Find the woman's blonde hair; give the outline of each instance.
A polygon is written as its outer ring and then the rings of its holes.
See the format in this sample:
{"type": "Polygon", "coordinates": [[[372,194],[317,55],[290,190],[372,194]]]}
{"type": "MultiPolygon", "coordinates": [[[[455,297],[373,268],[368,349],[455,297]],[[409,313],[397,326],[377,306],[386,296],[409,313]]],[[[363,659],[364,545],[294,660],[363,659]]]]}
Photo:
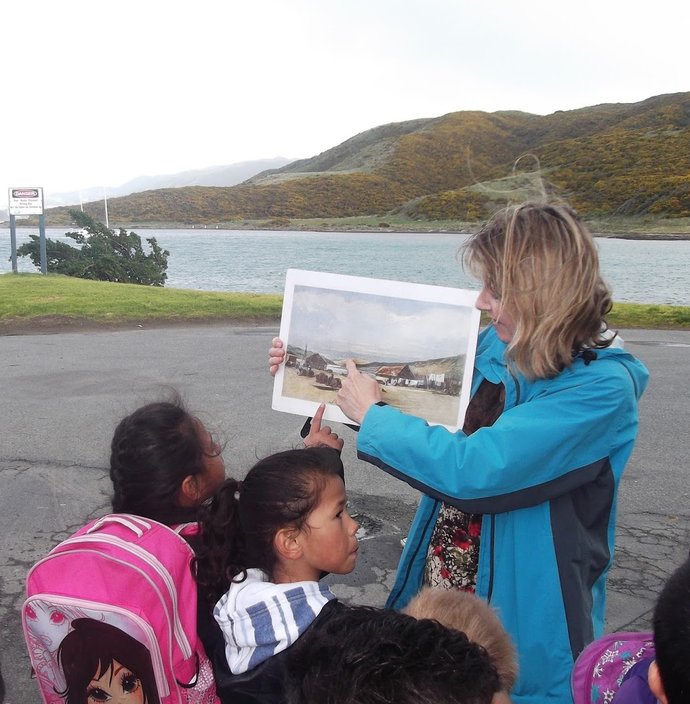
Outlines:
{"type": "Polygon", "coordinates": [[[514,319],[516,330],[507,348],[507,356],[524,375],[530,379],[553,377],[572,364],[573,358],[587,348],[601,348],[609,346],[612,340],[604,318],[611,308],[611,293],[600,274],[597,250],[592,235],[573,209],[566,205],[528,202],[498,211],[482,229],[470,238],[462,249],[464,267],[484,282],[500,300],[501,306],[514,319]]]}

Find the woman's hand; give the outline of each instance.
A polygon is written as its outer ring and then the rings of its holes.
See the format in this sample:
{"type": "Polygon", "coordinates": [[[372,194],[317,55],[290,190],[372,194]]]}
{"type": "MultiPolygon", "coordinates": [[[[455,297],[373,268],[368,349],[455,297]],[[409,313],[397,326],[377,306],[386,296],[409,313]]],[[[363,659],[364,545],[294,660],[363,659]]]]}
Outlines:
{"type": "Polygon", "coordinates": [[[325,404],[321,403],[311,422],[310,431],[304,441],[305,447],[330,447],[340,451],[344,444],[344,440],[331,430],[329,426],[321,426],[321,424],[325,410],[325,404]]]}
{"type": "Polygon", "coordinates": [[[272,340],[272,346],[269,351],[269,371],[274,377],[280,365],[284,362],[285,356],[285,351],[283,347],[283,341],[277,337],[272,340]]]}
{"type": "Polygon", "coordinates": [[[371,376],[358,371],[352,360],[346,360],[346,366],[348,374],[342,381],[342,388],[338,391],[335,401],[345,415],[360,425],[369,408],[381,400],[381,392],[378,382],[371,376]]]}

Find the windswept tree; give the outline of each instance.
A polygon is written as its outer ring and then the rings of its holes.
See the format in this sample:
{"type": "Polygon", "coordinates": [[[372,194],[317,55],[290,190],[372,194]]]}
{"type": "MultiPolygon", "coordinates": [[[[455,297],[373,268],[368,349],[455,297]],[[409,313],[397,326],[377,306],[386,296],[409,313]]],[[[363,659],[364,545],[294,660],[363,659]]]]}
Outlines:
{"type": "MultiPolygon", "coordinates": [[[[75,223],[86,233],[75,231],[67,232],[66,236],[74,240],[78,246],[46,238],[47,271],[79,278],[154,286],[164,286],[168,261],[169,251],[161,249],[154,237],[146,239],[150,250],[148,254],[144,252],[141,239],[136,233],[120,228],[118,233],[79,210],[69,210],[70,214],[75,223]]],[[[40,267],[40,243],[38,235],[30,235],[31,241],[20,246],[17,251],[18,256],[28,256],[36,267],[40,267]]]]}

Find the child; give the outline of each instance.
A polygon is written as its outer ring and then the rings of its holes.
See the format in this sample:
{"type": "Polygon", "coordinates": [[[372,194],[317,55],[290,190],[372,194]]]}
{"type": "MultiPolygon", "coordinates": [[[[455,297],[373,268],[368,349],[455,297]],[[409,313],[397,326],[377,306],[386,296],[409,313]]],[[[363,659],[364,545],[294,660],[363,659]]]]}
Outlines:
{"type": "Polygon", "coordinates": [[[214,492],[226,477],[221,448],[198,418],[187,411],[179,398],[169,402],[156,402],[142,406],[119,422],[111,442],[110,475],[113,485],[112,509],[117,513],[131,513],[170,525],[195,521],[199,505],[214,492]]]}
{"type": "MultiPolygon", "coordinates": [[[[187,410],[179,396],[175,395],[171,401],[155,402],[142,406],[120,421],[115,431],[111,444],[110,476],[113,484],[112,508],[114,512],[132,513],[170,526],[197,522],[200,508],[225,481],[225,469],[220,446],[198,418],[187,410]]],[[[197,600],[197,632],[213,664],[214,675],[228,671],[222,647],[219,656],[212,650],[223,644],[222,634],[212,615],[212,607],[218,597],[209,602],[203,592],[194,595],[197,600]]],[[[316,412],[308,436],[304,439],[305,446],[325,446],[340,450],[344,442],[327,426],[320,426],[326,405],[322,404],[316,412]]],[[[195,552],[199,548],[200,537],[197,530],[190,530],[183,535],[195,552]]]]}
{"type": "MultiPolygon", "coordinates": [[[[187,410],[179,397],[175,396],[171,401],[150,403],[139,408],[119,422],[111,442],[110,473],[114,491],[112,501],[113,512],[131,513],[170,525],[196,521],[199,506],[209,498],[225,479],[225,465],[221,454],[222,449],[199,419],[187,410]]],[[[320,427],[325,405],[321,406],[315,415],[310,434],[305,440],[305,446],[324,444],[341,450],[343,442],[328,426],[320,427]]]]}
{"type": "Polygon", "coordinates": [[[218,490],[201,515],[202,544],[197,557],[197,580],[210,602],[216,604],[213,613],[223,633],[225,642],[222,648],[227,664],[223,669],[218,643],[205,643],[207,652],[213,655],[218,691],[224,701],[280,700],[282,658],[275,656],[289,647],[314,621],[329,613],[334,594],[318,580],[327,573],[346,574],[354,569],[358,547],[356,535],[358,525],[348,514],[342,464],[339,453],[330,448],[308,448],[274,454],[258,462],[241,482],[229,478],[218,490]]]}
{"type": "Polygon", "coordinates": [[[393,610],[359,606],[343,607],[319,628],[313,628],[286,652],[285,683],[285,701],[289,704],[319,703],[328,704],[497,704],[497,694],[500,688],[499,677],[488,653],[477,643],[471,642],[465,634],[429,619],[417,619],[393,610]]]}
{"type": "Polygon", "coordinates": [[[650,666],[649,677],[650,688],[662,704],[679,704],[690,701],[690,557],[671,576],[661,592],[654,611],[653,626],[656,655],[655,662],[650,666]]]}
{"type": "Polygon", "coordinates": [[[407,605],[402,612],[419,619],[433,619],[445,626],[465,633],[469,640],[481,645],[487,652],[497,669],[502,689],[499,701],[509,702],[508,695],[515,683],[518,669],[515,649],[511,640],[493,609],[484,601],[473,594],[457,590],[448,590],[437,588],[425,587],[407,605]]]}
{"type": "Polygon", "coordinates": [[[690,557],[671,576],[660,593],[654,611],[652,632],[625,632],[608,634],[589,645],[576,662],[572,679],[573,697],[575,704],[581,704],[604,701],[614,704],[684,704],[690,701],[690,573],[690,557]]]}

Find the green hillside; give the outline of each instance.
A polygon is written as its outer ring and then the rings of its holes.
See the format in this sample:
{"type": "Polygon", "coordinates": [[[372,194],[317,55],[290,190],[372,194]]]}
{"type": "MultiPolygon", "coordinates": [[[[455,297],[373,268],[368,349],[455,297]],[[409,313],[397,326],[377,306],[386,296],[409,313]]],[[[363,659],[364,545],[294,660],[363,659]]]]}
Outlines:
{"type": "MultiPolygon", "coordinates": [[[[486,216],[496,205],[528,196],[535,182],[535,169],[551,191],[571,201],[584,216],[602,218],[614,216],[690,218],[690,92],[654,97],[635,104],[607,104],[541,116],[518,112],[456,112],[444,116],[380,126],[364,132],[323,153],[259,175],[238,186],[160,189],[108,201],[110,221],[125,226],[221,225],[240,221],[404,215],[415,220],[475,220],[486,216]]],[[[66,225],[70,221],[66,207],[47,210],[48,225],[66,225]]],[[[96,217],[102,218],[104,205],[95,202],[84,207],[96,217]]]]}

